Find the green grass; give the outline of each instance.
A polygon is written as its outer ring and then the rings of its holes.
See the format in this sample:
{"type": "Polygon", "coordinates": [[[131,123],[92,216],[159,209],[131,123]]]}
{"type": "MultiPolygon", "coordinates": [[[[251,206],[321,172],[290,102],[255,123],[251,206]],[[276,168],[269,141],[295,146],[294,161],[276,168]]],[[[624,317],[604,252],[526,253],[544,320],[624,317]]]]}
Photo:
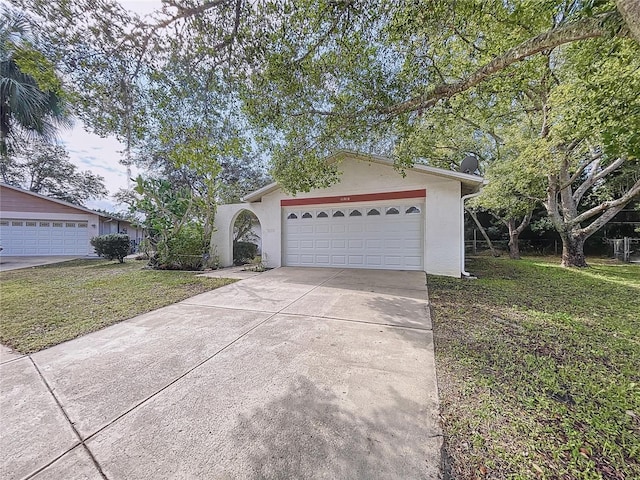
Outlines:
{"type": "Polygon", "coordinates": [[[461,280],[432,276],[428,278],[430,295],[433,306],[436,356],[445,442],[452,477],[458,479],[531,479],[640,479],[640,266],[592,261],[589,269],[566,269],[559,267],[557,259],[525,259],[519,262],[506,259],[472,258],[468,267],[479,280],[461,280]]]}
{"type": "Polygon", "coordinates": [[[140,261],[127,261],[122,264],[100,260],[76,260],[52,265],[0,273],[0,342],[22,353],[31,353],[135,316],[179,301],[194,295],[231,283],[236,280],[199,277],[193,272],[159,271],[144,269],[145,263],[140,261]]]}

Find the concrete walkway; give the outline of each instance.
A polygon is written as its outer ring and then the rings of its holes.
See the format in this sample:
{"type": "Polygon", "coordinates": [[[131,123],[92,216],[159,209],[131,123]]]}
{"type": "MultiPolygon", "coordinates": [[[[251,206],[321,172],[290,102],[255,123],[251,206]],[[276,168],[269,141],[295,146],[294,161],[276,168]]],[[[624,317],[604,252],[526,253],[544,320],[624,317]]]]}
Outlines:
{"type": "Polygon", "coordinates": [[[300,479],[304,478],[353,479],[439,478],[441,432],[438,423],[438,407],[431,326],[424,273],[328,269],[279,268],[135,318],[26,357],[3,351],[0,368],[0,478],[7,479],[300,479]]]}

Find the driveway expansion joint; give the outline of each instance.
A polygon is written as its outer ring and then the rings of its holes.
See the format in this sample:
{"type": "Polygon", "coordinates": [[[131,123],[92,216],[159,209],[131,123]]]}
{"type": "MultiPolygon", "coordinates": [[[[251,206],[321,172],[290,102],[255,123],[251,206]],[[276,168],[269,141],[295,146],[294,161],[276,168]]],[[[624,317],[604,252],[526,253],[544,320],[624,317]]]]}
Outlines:
{"type": "Polygon", "coordinates": [[[270,314],[277,314],[281,312],[262,309],[255,309],[238,307],[211,305],[203,305],[195,303],[189,303],[187,299],[183,301],[178,303],[181,305],[187,305],[196,307],[200,308],[217,309],[224,309],[234,311],[258,312],[262,312],[270,314]]]}
{"type": "MultiPolygon", "coordinates": [[[[276,312],[272,313],[266,318],[252,327],[230,342],[196,365],[190,368],[163,387],[145,398],[132,407],[115,418],[86,437],[83,442],[89,441],[98,434],[106,429],[121,419],[170,387],[192,372],[211,360],[218,355],[249,334],[254,331],[297,301],[325,283],[339,275],[344,270],[340,270],[335,275],[320,283],[276,312]]],[[[232,310],[241,310],[237,309],[228,308],[232,310]]],[[[221,308],[219,307],[210,307],[213,308],[221,308]]]]}
{"type": "MultiPolygon", "coordinates": [[[[299,437],[341,460],[344,452],[336,450],[332,440],[353,428],[367,430],[369,423],[380,428],[376,459],[370,457],[371,446],[354,438],[348,451],[361,460],[344,460],[370,469],[370,474],[392,472],[397,479],[410,465],[413,473],[404,477],[439,478],[442,436],[432,403],[437,406],[437,388],[433,363],[433,342],[424,342],[432,333],[427,287],[419,287],[419,277],[398,275],[398,286],[377,285],[370,295],[349,295],[380,276],[362,272],[351,276],[362,281],[350,287],[345,268],[309,275],[294,269],[273,280],[280,284],[266,289],[254,288],[259,282],[248,283],[246,289],[229,290],[224,298],[204,297],[202,306],[187,298],[166,314],[170,320],[179,319],[170,329],[161,328],[156,335],[179,330],[178,340],[190,339],[189,326],[200,325],[198,315],[213,319],[202,334],[217,330],[219,317],[225,333],[212,344],[205,336],[188,357],[118,404],[117,409],[95,410],[73,402],[83,391],[55,368],[72,366],[82,374],[80,384],[94,385],[91,367],[115,366],[113,352],[130,352],[113,343],[129,330],[121,328],[113,341],[99,336],[97,343],[77,342],[74,348],[62,350],[68,356],[57,360],[55,350],[48,355],[27,355],[37,372],[30,372],[35,386],[39,377],[71,426],[77,441],[50,404],[67,441],[45,458],[58,457],[27,476],[26,480],[75,467],[82,456],[82,467],[101,477],[148,478],[146,458],[158,460],[156,472],[173,473],[176,461],[194,455],[186,464],[202,474],[203,459],[210,459],[210,450],[196,447],[194,433],[215,435],[214,443],[226,438],[225,459],[235,474],[267,463],[278,472],[303,472],[271,455],[280,449],[281,435],[299,437]],[[226,387],[236,395],[227,403],[224,391],[219,391],[217,373],[232,368],[241,357],[239,372],[231,372],[226,387]],[[195,423],[193,432],[182,433],[183,421],[195,421],[197,412],[206,412],[210,425],[195,423]],[[400,435],[406,439],[409,455],[396,455],[392,447],[400,435]],[[178,443],[172,454],[156,447],[156,438],[178,443]],[[329,425],[323,435],[307,437],[306,428],[313,430],[318,422],[329,425]],[[233,445],[256,446],[243,457],[237,457],[233,445]],[[185,391],[195,390],[195,400],[187,405],[183,404],[185,391]],[[397,412],[407,409],[423,420],[416,422],[397,412]],[[79,358],[94,358],[86,367],[75,368],[79,358]],[[212,396],[223,404],[218,422],[218,410],[208,397],[212,396]],[[412,358],[402,369],[395,368],[397,359],[412,358]],[[80,357],[72,355],[83,345],[90,345],[80,357]],[[158,424],[148,421],[160,415],[167,420],[158,424]],[[272,354],[265,357],[260,347],[266,345],[272,354]],[[240,423],[224,422],[236,414],[240,423]],[[267,309],[253,309],[259,300],[267,309]],[[234,464],[236,457],[251,463],[234,464]],[[328,360],[319,366],[315,356],[328,360]],[[246,388],[257,391],[245,397],[246,388]],[[424,477],[425,460],[430,473],[424,477]],[[371,398],[377,391],[383,395],[371,398]]],[[[158,368],[146,361],[149,350],[169,343],[137,334],[145,348],[125,370],[137,375],[139,367],[158,368]]],[[[154,318],[146,318],[134,326],[147,328],[164,327],[162,311],[154,318]]],[[[306,468],[322,456],[311,451],[304,460],[306,468]]],[[[114,396],[126,382],[114,381],[114,396]]],[[[296,453],[300,449],[284,445],[283,452],[296,453]]],[[[170,352],[167,363],[179,352],[170,352]]],[[[332,469],[338,474],[341,462],[332,469]]],[[[47,392],[38,386],[45,399],[47,392]]]]}
{"type": "Polygon", "coordinates": [[[52,465],[64,456],[76,448],[81,445],[89,456],[98,472],[103,479],[108,480],[108,479],[99,463],[91,451],[88,447],[74,424],[69,417],[63,406],[34,360],[30,354],[28,357],[38,374],[41,380],[53,398],[58,407],[69,424],[74,433],[78,439],[78,443],[77,443],[50,462],[27,476],[24,480],[28,480],[52,465]]]}
{"type": "Polygon", "coordinates": [[[328,316],[318,315],[310,315],[294,313],[283,312],[279,312],[279,314],[289,316],[308,318],[309,317],[330,320],[368,325],[382,327],[380,326],[395,328],[411,330],[430,332],[434,329],[431,328],[392,324],[393,323],[384,323],[374,322],[363,320],[358,320],[341,318],[328,316]]]}
{"type": "Polygon", "coordinates": [[[21,355],[21,356],[4,361],[0,362],[0,365],[5,365],[16,361],[25,358],[26,355],[21,355]]]}

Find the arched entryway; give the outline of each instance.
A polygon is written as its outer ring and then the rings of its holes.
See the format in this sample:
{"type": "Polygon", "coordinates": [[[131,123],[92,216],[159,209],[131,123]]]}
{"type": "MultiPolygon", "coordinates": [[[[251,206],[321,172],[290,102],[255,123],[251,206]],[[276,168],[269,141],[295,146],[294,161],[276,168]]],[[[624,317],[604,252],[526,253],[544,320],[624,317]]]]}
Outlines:
{"type": "Polygon", "coordinates": [[[249,263],[260,263],[262,251],[262,228],[260,221],[255,213],[247,209],[241,209],[235,216],[231,224],[231,240],[233,255],[233,261],[234,265],[241,265],[249,263]]]}
{"type": "Polygon", "coordinates": [[[243,203],[241,204],[229,204],[219,205],[217,211],[214,223],[215,229],[212,240],[218,262],[221,267],[228,267],[233,265],[233,245],[238,233],[234,227],[239,218],[241,219],[246,215],[251,215],[252,223],[250,231],[247,235],[238,235],[249,241],[256,242],[258,246],[257,251],[261,252],[262,256],[262,263],[266,265],[265,245],[264,244],[263,234],[269,230],[265,222],[265,218],[268,219],[260,205],[256,205],[249,203],[243,203]]]}

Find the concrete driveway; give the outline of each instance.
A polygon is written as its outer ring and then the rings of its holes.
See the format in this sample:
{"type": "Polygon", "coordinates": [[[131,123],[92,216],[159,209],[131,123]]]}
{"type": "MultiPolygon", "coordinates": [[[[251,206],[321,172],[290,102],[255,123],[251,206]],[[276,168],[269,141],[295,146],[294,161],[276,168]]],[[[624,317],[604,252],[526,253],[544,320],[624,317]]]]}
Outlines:
{"type": "Polygon", "coordinates": [[[1,370],[0,478],[7,479],[275,479],[325,478],[330,479],[433,479],[439,477],[441,433],[438,423],[438,407],[431,328],[424,273],[409,272],[295,268],[280,268],[183,301],[29,356],[17,356],[3,351],[1,370]]]}
{"type": "MultiPolygon", "coordinates": [[[[26,268],[63,262],[79,258],[84,258],[86,257],[70,256],[3,256],[0,252],[0,271],[6,271],[26,268]]],[[[99,257],[90,257],[94,259],[99,257]]]]}

